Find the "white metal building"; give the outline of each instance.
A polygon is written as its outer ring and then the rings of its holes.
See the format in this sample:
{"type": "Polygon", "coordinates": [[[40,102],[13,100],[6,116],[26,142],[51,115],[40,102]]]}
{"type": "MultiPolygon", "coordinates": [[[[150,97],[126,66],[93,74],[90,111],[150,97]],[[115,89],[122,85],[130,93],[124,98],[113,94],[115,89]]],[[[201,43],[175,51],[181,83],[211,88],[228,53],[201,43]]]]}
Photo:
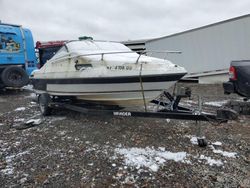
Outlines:
{"type": "Polygon", "coordinates": [[[146,50],[145,46],[145,42],[148,41],[143,39],[141,40],[132,40],[124,41],[120,42],[122,43],[134,51],[142,51],[146,50]]]}
{"type": "Polygon", "coordinates": [[[181,51],[181,54],[167,54],[154,53],[149,55],[157,57],[170,59],[174,63],[185,67],[189,73],[185,78],[191,78],[198,79],[200,83],[216,83],[228,80],[228,70],[231,60],[243,60],[250,59],[250,14],[227,20],[213,24],[198,28],[167,36],[150,40],[145,40],[145,46],[146,50],[170,50],[181,51]]]}
{"type": "MultiPolygon", "coordinates": [[[[189,74],[187,77],[198,77],[200,83],[212,83],[221,82],[228,79],[227,73],[231,60],[239,60],[250,59],[250,14],[239,17],[235,18],[209,25],[175,34],[168,36],[146,41],[145,45],[147,50],[174,50],[181,51],[183,54],[168,54],[166,58],[177,64],[183,66],[188,70],[189,74]]],[[[152,56],[164,58],[167,55],[156,53],[152,56]]]]}

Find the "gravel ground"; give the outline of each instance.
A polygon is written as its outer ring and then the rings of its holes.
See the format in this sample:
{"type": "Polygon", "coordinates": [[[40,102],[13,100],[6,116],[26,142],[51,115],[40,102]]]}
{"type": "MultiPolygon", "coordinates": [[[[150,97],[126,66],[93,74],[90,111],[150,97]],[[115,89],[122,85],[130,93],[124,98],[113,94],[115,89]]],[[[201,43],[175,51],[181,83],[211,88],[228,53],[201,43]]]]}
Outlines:
{"type": "MultiPolygon", "coordinates": [[[[0,187],[126,187],[250,187],[250,116],[240,116],[237,121],[231,121],[219,125],[206,122],[198,123],[203,127],[202,131],[209,143],[206,148],[200,148],[196,143],[197,131],[197,122],[164,119],[108,117],[89,116],[66,110],[54,110],[51,116],[47,117],[41,116],[36,103],[32,102],[32,92],[28,90],[18,91],[9,90],[0,92],[0,187]],[[22,125],[31,119],[35,120],[39,125],[26,129],[21,130],[22,125]]],[[[190,84],[194,93],[202,95],[206,105],[216,108],[227,101],[229,97],[223,95],[221,85],[200,85],[190,84]]],[[[188,100],[184,103],[188,105],[194,104],[194,100],[188,100]]]]}

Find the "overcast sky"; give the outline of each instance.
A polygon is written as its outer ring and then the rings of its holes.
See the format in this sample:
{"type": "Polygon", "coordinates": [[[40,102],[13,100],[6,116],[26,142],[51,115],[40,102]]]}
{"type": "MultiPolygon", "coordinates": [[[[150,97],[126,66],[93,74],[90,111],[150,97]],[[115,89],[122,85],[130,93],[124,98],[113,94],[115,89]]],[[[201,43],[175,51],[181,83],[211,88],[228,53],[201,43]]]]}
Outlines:
{"type": "Polygon", "coordinates": [[[76,39],[80,36],[91,36],[95,39],[108,40],[129,40],[144,39],[160,37],[220,21],[250,13],[250,0],[88,0],[90,1],[82,0],[0,0],[0,21],[10,23],[19,24],[31,30],[35,39],[43,41],[50,40],[76,39]]]}

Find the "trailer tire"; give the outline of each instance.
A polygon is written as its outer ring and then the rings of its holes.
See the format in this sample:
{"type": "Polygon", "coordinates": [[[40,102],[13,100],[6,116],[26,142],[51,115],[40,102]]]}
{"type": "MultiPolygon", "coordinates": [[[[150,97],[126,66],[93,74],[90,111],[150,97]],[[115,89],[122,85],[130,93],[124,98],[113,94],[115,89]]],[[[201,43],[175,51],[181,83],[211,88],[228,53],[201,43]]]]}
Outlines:
{"type": "Polygon", "coordinates": [[[41,113],[43,116],[47,116],[51,114],[51,110],[52,110],[50,106],[49,108],[49,104],[51,101],[50,95],[46,93],[42,93],[44,94],[40,94],[38,98],[38,102],[41,113]]]}
{"type": "Polygon", "coordinates": [[[23,68],[16,66],[8,66],[10,67],[6,67],[2,72],[1,76],[1,80],[5,86],[10,87],[21,87],[27,85],[29,82],[29,78],[27,74],[23,68]]]}

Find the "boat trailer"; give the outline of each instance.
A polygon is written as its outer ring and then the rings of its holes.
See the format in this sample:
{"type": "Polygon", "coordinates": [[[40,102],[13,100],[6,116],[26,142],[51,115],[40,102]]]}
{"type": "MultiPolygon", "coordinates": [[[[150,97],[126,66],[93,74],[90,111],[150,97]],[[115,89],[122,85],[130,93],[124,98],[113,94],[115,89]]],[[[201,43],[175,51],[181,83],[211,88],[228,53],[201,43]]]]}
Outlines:
{"type": "Polygon", "coordinates": [[[108,116],[133,117],[156,118],[168,119],[189,120],[194,120],[199,126],[199,136],[197,140],[199,146],[204,147],[207,145],[205,138],[201,136],[201,125],[197,122],[204,121],[220,124],[229,120],[233,120],[237,119],[238,115],[236,112],[231,109],[221,108],[223,109],[217,109],[216,113],[207,113],[202,111],[202,102],[200,96],[198,101],[199,105],[198,109],[194,109],[181,106],[180,103],[181,99],[184,98],[191,97],[191,91],[189,88],[185,88],[181,87],[183,88],[178,89],[177,94],[173,95],[168,92],[164,91],[158,99],[151,101],[151,103],[156,105],[157,111],[148,111],[146,105],[144,111],[135,111],[125,110],[118,106],[113,106],[95,105],[67,97],[53,97],[46,93],[39,94],[37,100],[41,113],[45,116],[50,115],[53,108],[62,108],[75,111],[89,115],[108,116]]]}

